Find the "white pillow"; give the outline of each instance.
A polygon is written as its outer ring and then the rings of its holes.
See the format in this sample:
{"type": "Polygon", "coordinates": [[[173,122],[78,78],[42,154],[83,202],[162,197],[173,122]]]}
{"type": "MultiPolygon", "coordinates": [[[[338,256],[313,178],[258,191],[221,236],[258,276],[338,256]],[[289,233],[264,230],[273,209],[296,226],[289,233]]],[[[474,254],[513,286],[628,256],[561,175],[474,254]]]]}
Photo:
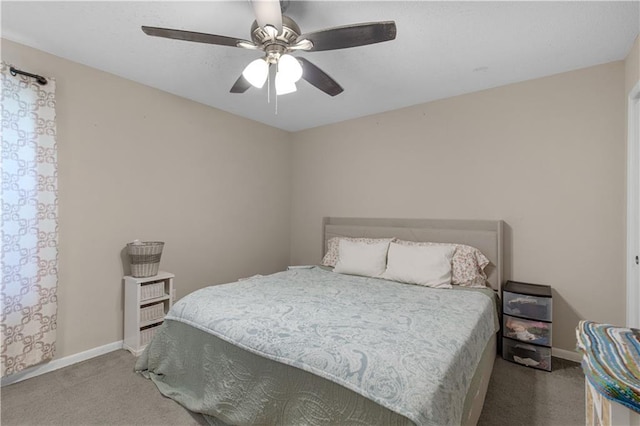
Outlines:
{"type": "Polygon", "coordinates": [[[339,245],[339,256],[334,271],[339,273],[372,277],[378,277],[385,272],[387,252],[389,247],[389,242],[372,243],[356,242],[345,240],[340,240],[339,245]]]}
{"type": "Polygon", "coordinates": [[[388,260],[386,270],[381,277],[385,279],[437,288],[451,288],[452,269],[451,262],[456,248],[452,245],[414,246],[408,246],[395,243],[391,243],[388,252],[388,260]]]}
{"type": "Polygon", "coordinates": [[[395,238],[377,238],[355,237],[333,237],[328,240],[326,253],[323,259],[321,264],[325,266],[335,267],[338,260],[339,254],[339,242],[342,240],[346,240],[354,242],[362,242],[370,244],[384,242],[388,242],[395,241],[395,238]]]}

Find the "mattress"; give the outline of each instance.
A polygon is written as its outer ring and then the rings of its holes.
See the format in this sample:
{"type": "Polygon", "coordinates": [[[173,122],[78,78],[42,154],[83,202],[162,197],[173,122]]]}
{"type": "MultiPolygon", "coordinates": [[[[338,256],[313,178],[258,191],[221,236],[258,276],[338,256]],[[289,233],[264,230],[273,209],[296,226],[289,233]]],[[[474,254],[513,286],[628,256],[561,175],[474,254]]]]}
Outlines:
{"type": "Polygon", "coordinates": [[[459,424],[464,421],[467,397],[483,355],[498,328],[494,293],[463,289],[433,289],[377,279],[341,275],[318,268],[290,271],[230,284],[209,287],[195,292],[176,303],[168,315],[164,324],[138,361],[136,369],[154,381],[162,393],[176,400],[189,409],[207,415],[212,423],[257,424],[459,424]]]}

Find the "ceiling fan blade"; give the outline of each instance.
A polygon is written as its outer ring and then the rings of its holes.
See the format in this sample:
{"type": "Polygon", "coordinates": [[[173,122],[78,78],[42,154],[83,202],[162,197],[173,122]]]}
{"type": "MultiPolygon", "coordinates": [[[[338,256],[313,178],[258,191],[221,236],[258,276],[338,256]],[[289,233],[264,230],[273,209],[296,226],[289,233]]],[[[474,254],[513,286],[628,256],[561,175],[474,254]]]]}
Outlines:
{"type": "Polygon", "coordinates": [[[305,34],[298,37],[297,42],[304,40],[312,41],[313,47],[304,50],[313,51],[322,51],[354,47],[372,44],[392,40],[396,38],[396,26],[394,21],[384,21],[386,22],[366,23],[331,28],[305,34]]]}
{"type": "Polygon", "coordinates": [[[251,84],[246,80],[242,74],[241,74],[234,84],[230,91],[232,93],[243,93],[251,87],[251,84]]]}
{"type": "Polygon", "coordinates": [[[335,96],[343,92],[344,90],[340,85],[327,74],[315,65],[306,59],[298,57],[297,59],[301,62],[303,70],[302,78],[317,88],[331,96],[335,96]]]}
{"type": "Polygon", "coordinates": [[[282,32],[282,14],[279,0],[251,0],[251,1],[258,25],[264,29],[268,26],[276,28],[278,34],[282,32]]]}
{"type": "Polygon", "coordinates": [[[246,46],[255,45],[254,43],[249,41],[235,38],[217,35],[196,32],[162,28],[154,27],[142,26],[142,31],[147,35],[172,39],[219,45],[235,47],[246,47],[244,46],[239,46],[239,42],[248,45],[246,46]]]}

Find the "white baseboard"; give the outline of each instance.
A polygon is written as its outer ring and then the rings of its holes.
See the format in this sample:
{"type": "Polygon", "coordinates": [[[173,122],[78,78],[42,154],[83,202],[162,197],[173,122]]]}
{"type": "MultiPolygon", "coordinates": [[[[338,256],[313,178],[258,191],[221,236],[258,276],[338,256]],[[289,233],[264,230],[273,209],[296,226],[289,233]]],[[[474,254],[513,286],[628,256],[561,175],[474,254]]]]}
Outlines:
{"type": "Polygon", "coordinates": [[[118,341],[82,352],[59,359],[55,359],[49,362],[34,366],[1,379],[1,385],[2,387],[34,377],[93,358],[123,348],[123,341],[118,341]]]}
{"type": "Polygon", "coordinates": [[[552,349],[552,356],[580,363],[582,361],[582,357],[579,353],[575,351],[571,351],[554,347],[552,349]]]}

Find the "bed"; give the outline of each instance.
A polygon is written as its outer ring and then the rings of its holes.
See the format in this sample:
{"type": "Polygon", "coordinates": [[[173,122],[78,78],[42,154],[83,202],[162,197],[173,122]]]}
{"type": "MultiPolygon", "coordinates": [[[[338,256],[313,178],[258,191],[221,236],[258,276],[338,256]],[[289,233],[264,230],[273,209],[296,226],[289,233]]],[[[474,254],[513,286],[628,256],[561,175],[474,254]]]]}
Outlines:
{"type": "Polygon", "coordinates": [[[498,321],[496,300],[502,281],[502,221],[324,218],[323,252],[327,251],[330,239],[335,237],[400,238],[404,240],[464,244],[479,248],[491,262],[486,269],[488,288],[430,288],[377,278],[339,274],[326,267],[311,266],[201,289],[181,299],[168,314],[163,325],[137,361],[136,370],[154,381],[161,393],[177,401],[191,411],[202,413],[210,424],[382,424],[386,425],[475,424],[481,412],[496,352],[498,321]]]}

